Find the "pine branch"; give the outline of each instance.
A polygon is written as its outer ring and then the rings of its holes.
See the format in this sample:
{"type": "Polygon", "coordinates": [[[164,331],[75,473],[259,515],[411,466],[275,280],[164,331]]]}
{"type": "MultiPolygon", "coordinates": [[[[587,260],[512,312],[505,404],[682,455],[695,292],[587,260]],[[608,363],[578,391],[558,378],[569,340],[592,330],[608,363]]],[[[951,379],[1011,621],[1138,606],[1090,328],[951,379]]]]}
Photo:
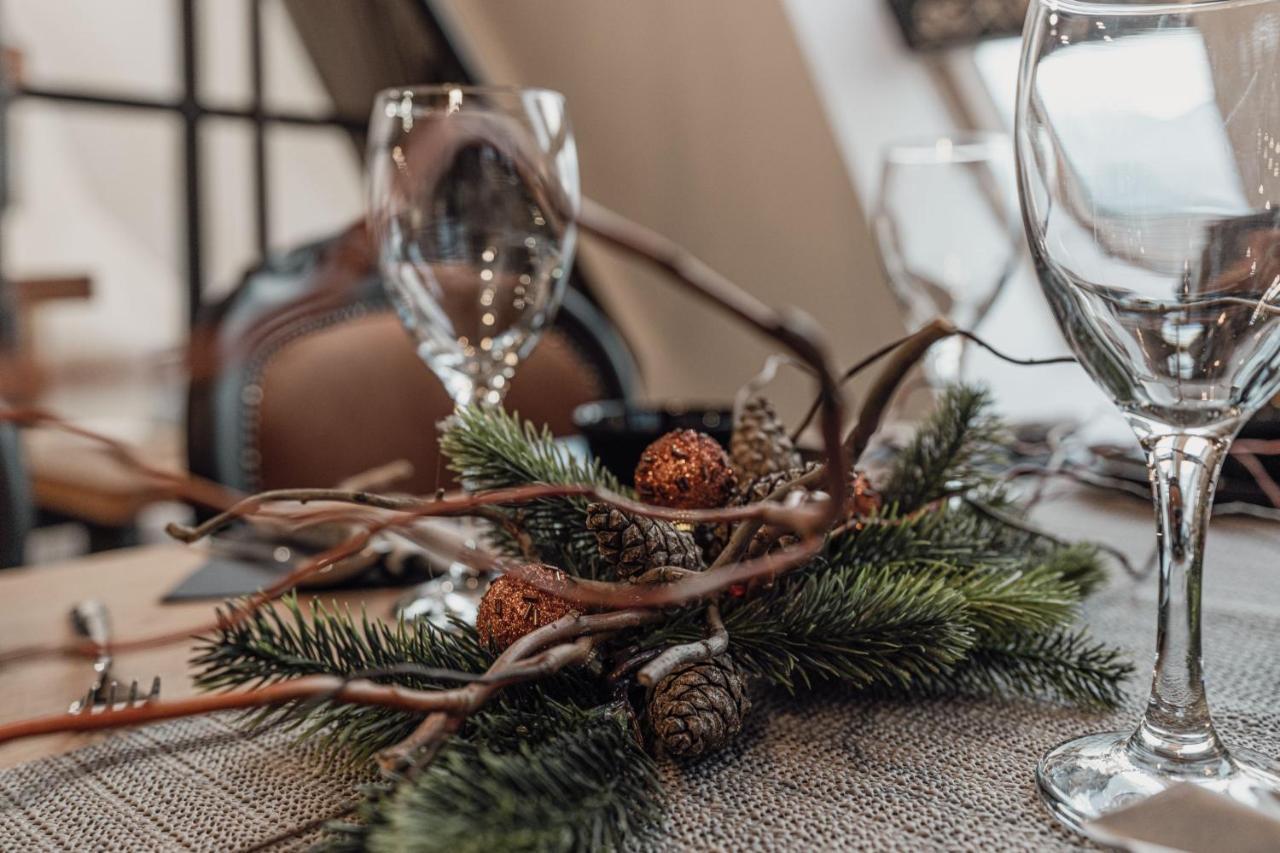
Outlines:
{"type": "MultiPolygon", "coordinates": [[[[584,711],[560,705],[542,715],[543,734],[533,730],[498,748],[482,742],[454,741],[426,771],[392,791],[370,799],[361,816],[364,827],[345,826],[330,850],[396,851],[400,853],[462,853],[498,850],[578,851],[619,849],[625,842],[645,837],[654,827],[660,811],[660,784],[654,763],[634,739],[629,714],[615,704],[584,711]]],[[[512,731],[513,717],[490,721],[501,731],[512,731]]]]}
{"type": "Polygon", "coordinates": [[[1017,636],[1043,634],[1068,625],[1074,620],[1080,600],[1080,591],[1076,586],[1063,580],[1052,563],[1044,563],[1013,571],[992,572],[980,568],[956,572],[949,581],[964,598],[967,618],[974,630],[977,646],[1005,641],[1017,636]]]}
{"type": "Polygon", "coordinates": [[[937,408],[921,426],[909,444],[901,452],[883,492],[886,504],[896,505],[902,513],[909,513],[947,494],[990,485],[992,465],[1004,456],[1001,440],[1004,430],[1001,422],[990,414],[991,397],[985,389],[958,384],[945,392],[937,408]]]}
{"type": "Polygon", "coordinates": [[[1059,631],[1054,633],[1021,637],[1005,643],[975,648],[962,665],[938,678],[924,689],[923,693],[961,693],[981,695],[1047,697],[1086,707],[1104,709],[1115,708],[1124,698],[1123,684],[1134,670],[1133,664],[1123,659],[1119,651],[1091,640],[1084,632],[1059,631]]]}
{"type": "MultiPolygon", "coordinates": [[[[900,688],[947,671],[963,658],[973,642],[973,633],[965,618],[965,598],[941,579],[898,572],[895,568],[830,569],[818,561],[807,570],[780,581],[773,589],[744,600],[727,600],[721,605],[734,659],[750,674],[793,690],[820,680],[839,679],[859,687],[875,684],[900,688]]],[[[644,643],[650,646],[692,641],[701,637],[702,625],[696,614],[685,614],[652,634],[644,643]]]]}
{"type": "MultiPolygon", "coordinates": [[[[449,466],[469,492],[540,483],[555,485],[592,484],[625,493],[613,475],[606,471],[597,459],[585,463],[571,456],[563,446],[556,444],[548,429],[537,430],[532,424],[497,408],[469,407],[456,413],[439,441],[449,466]]],[[[585,527],[586,498],[553,498],[528,504],[515,511],[517,521],[530,534],[542,559],[569,573],[592,578],[603,577],[607,569],[599,558],[594,536],[585,527]]],[[[506,531],[494,530],[493,543],[509,554],[519,555],[519,547],[506,531]]]]}
{"type": "MultiPolygon", "coordinates": [[[[313,601],[305,614],[293,596],[285,600],[285,614],[269,607],[258,610],[253,617],[223,628],[216,636],[199,639],[191,664],[197,669],[194,680],[198,690],[217,690],[271,683],[311,675],[333,675],[345,677],[407,664],[429,669],[482,673],[492,661],[492,654],[482,646],[472,628],[459,628],[457,633],[447,633],[425,622],[387,624],[362,614],[358,623],[348,610],[331,610],[313,601]]],[[[249,717],[256,726],[281,719],[298,727],[303,738],[318,737],[331,747],[341,747],[353,760],[362,760],[408,736],[422,720],[421,715],[376,706],[293,704],[261,711],[249,717]]],[[[497,706],[507,710],[539,706],[562,696],[578,696],[588,702],[599,693],[594,684],[573,673],[561,673],[552,679],[506,691],[497,706]]],[[[372,679],[419,689],[454,687],[458,684],[407,671],[372,679]]]]}
{"type": "Polygon", "coordinates": [[[831,540],[826,549],[827,558],[837,564],[881,563],[890,561],[907,564],[947,565],[960,569],[981,569],[985,571],[1016,571],[1040,564],[1047,566],[1064,581],[1077,587],[1081,594],[1088,594],[1105,579],[1105,570],[1095,547],[1083,543],[1064,547],[1053,541],[1001,523],[964,505],[944,505],[926,513],[905,516],[890,508],[880,515],[877,523],[847,532],[831,540]]]}

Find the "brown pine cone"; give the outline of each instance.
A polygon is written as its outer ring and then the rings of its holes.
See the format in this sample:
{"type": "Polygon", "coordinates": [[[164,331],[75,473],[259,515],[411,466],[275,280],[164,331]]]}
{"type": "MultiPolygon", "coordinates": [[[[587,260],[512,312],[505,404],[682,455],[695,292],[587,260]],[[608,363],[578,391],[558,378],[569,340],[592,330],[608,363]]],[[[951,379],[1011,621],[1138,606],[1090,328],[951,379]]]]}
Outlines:
{"type": "Polygon", "coordinates": [[[601,556],[612,566],[617,577],[624,579],[631,578],[657,566],[672,566],[697,571],[704,569],[702,557],[692,537],[665,520],[634,515],[605,503],[592,503],[587,507],[586,525],[595,535],[601,556]]]}
{"type": "Polygon", "coordinates": [[[745,690],[745,680],[728,653],[711,660],[687,665],[673,672],[658,683],[650,700],[648,719],[658,744],[667,755],[679,758],[694,757],[713,752],[727,745],[742,728],[743,718],[751,706],[745,690]]]}
{"type": "Polygon", "coordinates": [[[763,475],[795,468],[801,465],[801,458],[785,426],[768,400],[763,397],[753,397],[745,403],[735,423],[730,443],[730,454],[740,484],[763,475]]]}
{"type": "MultiPolygon", "coordinates": [[[[796,468],[765,474],[746,482],[727,506],[734,507],[743,506],[765,500],[780,485],[812,471],[818,467],[817,463],[807,463],[796,468]]],[[[704,548],[704,555],[710,563],[728,543],[733,525],[721,524],[712,528],[704,548]]],[[[770,532],[770,528],[760,528],[748,549],[747,558],[753,558],[766,553],[778,538],[780,531],[770,532]]]]}
{"type": "MultiPolygon", "coordinates": [[[[811,462],[788,470],[769,473],[751,480],[735,496],[728,506],[742,506],[763,501],[781,485],[813,471],[820,466],[811,462]]],[[[849,479],[845,514],[847,518],[864,517],[881,508],[882,498],[863,473],[855,471],[849,479]]],[[[798,542],[794,534],[779,528],[764,526],[757,531],[746,551],[746,558],[753,559],[798,542]]],[[[704,548],[706,559],[710,562],[727,543],[731,532],[730,524],[717,525],[704,548]]],[[[820,489],[810,487],[791,490],[783,501],[806,500],[815,495],[824,494],[820,489]]]]}

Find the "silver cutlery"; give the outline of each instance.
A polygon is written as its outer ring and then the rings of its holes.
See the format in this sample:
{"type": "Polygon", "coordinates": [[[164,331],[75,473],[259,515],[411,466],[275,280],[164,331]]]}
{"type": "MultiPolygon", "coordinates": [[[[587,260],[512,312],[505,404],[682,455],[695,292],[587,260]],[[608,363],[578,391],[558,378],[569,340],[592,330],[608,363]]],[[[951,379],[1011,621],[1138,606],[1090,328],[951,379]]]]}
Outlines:
{"type": "Polygon", "coordinates": [[[119,682],[110,678],[113,660],[109,647],[111,633],[109,616],[105,605],[93,599],[78,603],[70,613],[73,628],[76,634],[93,642],[98,649],[98,654],[93,664],[94,680],[83,698],[73,701],[67,711],[72,714],[92,713],[97,710],[116,710],[148,703],[158,698],[162,681],[159,676],[153,678],[149,691],[144,695],[140,693],[138,681],[131,681],[127,692],[123,691],[119,682]]]}

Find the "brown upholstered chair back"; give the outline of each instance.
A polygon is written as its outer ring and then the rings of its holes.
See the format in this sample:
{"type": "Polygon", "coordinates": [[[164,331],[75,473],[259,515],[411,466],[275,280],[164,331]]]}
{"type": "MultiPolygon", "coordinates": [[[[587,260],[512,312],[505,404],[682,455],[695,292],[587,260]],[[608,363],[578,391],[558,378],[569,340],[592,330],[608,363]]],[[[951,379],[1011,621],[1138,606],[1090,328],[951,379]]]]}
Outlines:
{"type": "MultiPolygon", "coordinates": [[[[211,309],[200,339],[190,397],[189,454],[193,472],[244,490],[331,485],[346,477],[398,458],[409,459],[416,468],[409,488],[421,494],[453,483],[438,459],[436,426],[453,408],[438,379],[423,364],[389,304],[374,271],[363,228],[356,228],[329,242],[311,247],[251,274],[227,301],[211,309]]],[[[579,404],[597,399],[630,396],[635,370],[629,354],[611,325],[581,294],[571,289],[560,316],[516,375],[504,405],[560,435],[572,431],[572,411],[579,404]]]]}

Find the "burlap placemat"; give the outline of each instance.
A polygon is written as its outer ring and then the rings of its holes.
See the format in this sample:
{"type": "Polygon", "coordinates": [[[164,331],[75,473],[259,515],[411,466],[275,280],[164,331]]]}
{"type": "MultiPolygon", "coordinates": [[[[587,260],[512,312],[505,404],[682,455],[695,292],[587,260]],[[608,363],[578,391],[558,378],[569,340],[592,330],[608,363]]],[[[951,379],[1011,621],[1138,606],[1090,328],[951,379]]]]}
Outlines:
{"type": "MultiPolygon", "coordinates": [[[[1078,850],[1080,842],[1056,827],[1037,802],[1031,773],[1038,757],[1057,742],[1091,731],[1132,727],[1144,695],[1153,642],[1155,582],[1118,578],[1090,603],[1087,616],[1096,635],[1131,648],[1139,667],[1129,707],[1106,718],[1037,702],[957,700],[908,703],[859,700],[829,689],[796,700],[777,694],[760,695],[746,730],[732,749],[693,767],[664,767],[671,803],[656,847],[661,850],[1078,850]]],[[[0,774],[0,839],[5,850],[242,850],[331,813],[350,797],[359,774],[326,766],[317,751],[294,744],[287,733],[276,729],[249,740],[238,736],[225,718],[206,718],[147,727],[65,756],[40,760],[0,774]]],[[[1256,522],[1216,522],[1205,594],[1206,660],[1215,719],[1228,742],[1280,754],[1280,578],[1274,577],[1276,527],[1256,522]]],[[[1151,546],[1149,513],[1138,503],[1091,497],[1048,507],[1041,516],[1064,534],[1116,543],[1142,561],[1151,546]]],[[[318,837],[314,830],[271,849],[302,849],[318,837]]]]}

